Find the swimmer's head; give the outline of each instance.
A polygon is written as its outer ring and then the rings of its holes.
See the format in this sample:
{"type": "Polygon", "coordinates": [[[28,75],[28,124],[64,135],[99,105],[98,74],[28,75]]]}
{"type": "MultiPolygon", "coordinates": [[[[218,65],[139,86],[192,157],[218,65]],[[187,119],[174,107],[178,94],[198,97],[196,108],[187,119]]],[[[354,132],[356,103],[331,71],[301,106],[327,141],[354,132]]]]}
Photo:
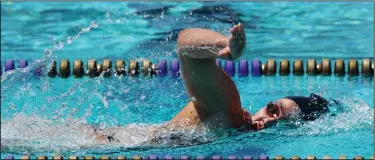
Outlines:
{"type": "Polygon", "coordinates": [[[324,113],[328,112],[327,103],[329,102],[324,102],[316,101],[320,105],[316,105],[312,107],[306,107],[301,110],[301,108],[297,106],[293,105],[285,105],[284,107],[280,101],[275,101],[277,102],[271,102],[267,103],[264,107],[257,111],[252,117],[252,121],[253,125],[256,130],[260,130],[271,126],[280,120],[301,119],[308,121],[309,120],[314,120],[319,117],[322,113],[324,113]]]}

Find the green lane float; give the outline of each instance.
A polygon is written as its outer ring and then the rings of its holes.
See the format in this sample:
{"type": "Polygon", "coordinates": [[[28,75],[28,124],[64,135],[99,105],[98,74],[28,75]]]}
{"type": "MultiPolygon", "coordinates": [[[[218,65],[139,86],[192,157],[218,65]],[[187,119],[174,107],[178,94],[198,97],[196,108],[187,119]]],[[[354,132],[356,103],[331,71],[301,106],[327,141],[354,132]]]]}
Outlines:
{"type": "Polygon", "coordinates": [[[52,157],[52,160],[63,160],[63,157],[59,155],[56,155],[52,157]]]}
{"type": "Polygon", "coordinates": [[[359,74],[358,64],[357,60],[353,59],[352,58],[349,62],[348,69],[348,74],[351,76],[358,76],[359,74]]]}
{"type": "Polygon", "coordinates": [[[60,77],[64,78],[68,78],[69,77],[71,72],[70,69],[70,62],[68,60],[64,59],[62,61],[61,59],[60,65],[60,69],[59,71],[60,77]]]}
{"type": "Polygon", "coordinates": [[[355,155],[354,160],[364,160],[364,157],[360,156],[356,156],[355,155]]]}
{"type": "Polygon", "coordinates": [[[116,59],[116,74],[119,75],[125,75],[126,73],[125,67],[125,63],[124,60],[122,60],[118,59],[117,61],[116,59]]]}
{"type": "Polygon", "coordinates": [[[276,74],[276,61],[273,59],[268,59],[268,60],[265,64],[265,70],[264,68],[265,72],[265,75],[270,76],[272,76],[276,74]]]}
{"type": "Polygon", "coordinates": [[[124,156],[119,156],[115,159],[118,160],[126,160],[126,157],[124,156]]]}
{"type": "Polygon", "coordinates": [[[317,67],[316,67],[317,65],[315,59],[308,59],[307,64],[307,74],[313,76],[317,75],[318,73],[317,67]]]}
{"type": "Polygon", "coordinates": [[[280,63],[279,71],[280,75],[289,75],[290,73],[290,66],[289,61],[284,59],[284,61],[283,59],[280,63]]]}
{"type": "Polygon", "coordinates": [[[87,72],[86,72],[87,74],[90,78],[97,77],[99,73],[98,71],[97,64],[96,60],[88,60],[87,67],[87,72]]]}
{"type": "Polygon", "coordinates": [[[294,75],[300,76],[304,74],[304,72],[303,61],[299,59],[298,59],[294,61],[293,66],[293,71],[294,75]]]}
{"type": "Polygon", "coordinates": [[[52,60],[50,67],[50,69],[47,74],[49,77],[55,77],[57,75],[56,62],[55,60],[52,60]]]}
{"type": "Polygon", "coordinates": [[[47,156],[39,156],[38,155],[37,160],[47,160],[48,159],[47,156]]]}
{"type": "Polygon", "coordinates": [[[372,67],[373,64],[372,63],[370,59],[363,59],[362,64],[362,72],[361,72],[363,76],[373,76],[374,72],[373,68],[372,67]]]}
{"type": "Polygon", "coordinates": [[[128,74],[132,76],[138,76],[139,74],[139,63],[137,61],[133,60],[131,60],[129,64],[128,70],[128,74]]]}
{"type": "Polygon", "coordinates": [[[300,160],[302,159],[298,156],[293,156],[289,159],[294,160],[300,160]]]}
{"type": "Polygon", "coordinates": [[[29,155],[25,155],[21,157],[21,160],[30,160],[30,156],[29,155]]]}
{"type": "Polygon", "coordinates": [[[148,76],[153,74],[152,69],[152,63],[151,61],[146,59],[147,60],[143,60],[142,67],[142,75],[144,76],[148,76]]]}
{"type": "Polygon", "coordinates": [[[320,64],[318,69],[321,75],[328,76],[332,75],[331,74],[331,64],[329,59],[323,59],[320,64]]]}
{"type": "Polygon", "coordinates": [[[282,156],[278,155],[279,156],[275,156],[274,160],[284,160],[286,159],[282,156]]]}
{"type": "Polygon", "coordinates": [[[347,159],[345,155],[341,155],[337,158],[340,160],[346,160],[347,159]]]}
{"type": "Polygon", "coordinates": [[[79,160],[79,157],[77,156],[71,156],[67,159],[70,160],[79,160]]]}
{"type": "Polygon", "coordinates": [[[83,77],[84,76],[84,72],[83,63],[81,60],[75,60],[74,62],[73,71],[73,75],[77,78],[83,77]]]}
{"type": "Polygon", "coordinates": [[[110,158],[111,157],[107,156],[104,155],[100,157],[100,160],[110,160],[110,158]]]}
{"type": "Polygon", "coordinates": [[[345,64],[343,60],[341,59],[339,59],[335,61],[335,63],[334,72],[335,76],[344,76],[345,74],[345,64]]]}
{"type": "Polygon", "coordinates": [[[108,77],[111,76],[111,71],[112,65],[111,60],[107,59],[104,59],[102,63],[102,69],[103,75],[104,77],[108,77]]]}
{"type": "Polygon", "coordinates": [[[306,157],[306,160],[317,160],[317,158],[315,156],[309,155],[306,157]]]}

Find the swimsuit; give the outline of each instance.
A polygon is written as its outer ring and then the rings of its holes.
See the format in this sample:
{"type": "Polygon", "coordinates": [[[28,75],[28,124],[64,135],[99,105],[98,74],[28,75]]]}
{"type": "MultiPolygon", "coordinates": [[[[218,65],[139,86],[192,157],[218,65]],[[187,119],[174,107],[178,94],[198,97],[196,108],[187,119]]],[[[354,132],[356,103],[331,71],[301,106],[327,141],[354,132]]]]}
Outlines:
{"type": "Polygon", "coordinates": [[[309,97],[299,96],[292,96],[284,97],[291,100],[292,100],[298,105],[300,109],[303,114],[303,116],[302,118],[307,121],[308,120],[314,120],[318,118],[322,113],[327,113],[329,110],[328,106],[330,105],[329,101],[326,99],[316,94],[314,94],[312,93],[309,97]]]}

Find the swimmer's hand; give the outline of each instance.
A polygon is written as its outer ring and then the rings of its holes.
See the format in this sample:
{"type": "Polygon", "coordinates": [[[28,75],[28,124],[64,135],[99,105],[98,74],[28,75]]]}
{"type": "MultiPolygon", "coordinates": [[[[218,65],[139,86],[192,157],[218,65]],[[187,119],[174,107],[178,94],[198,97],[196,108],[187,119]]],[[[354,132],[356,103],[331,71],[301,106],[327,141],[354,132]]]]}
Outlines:
{"type": "Polygon", "coordinates": [[[228,46],[223,49],[218,53],[218,57],[229,60],[233,60],[237,59],[242,56],[242,55],[246,49],[246,37],[244,29],[242,24],[240,22],[239,24],[234,26],[230,31],[231,34],[229,38],[228,45],[228,46]]]}
{"type": "Polygon", "coordinates": [[[254,121],[253,123],[252,121],[252,126],[254,130],[257,130],[255,131],[261,130],[265,128],[265,126],[263,122],[264,121],[254,121]]]}

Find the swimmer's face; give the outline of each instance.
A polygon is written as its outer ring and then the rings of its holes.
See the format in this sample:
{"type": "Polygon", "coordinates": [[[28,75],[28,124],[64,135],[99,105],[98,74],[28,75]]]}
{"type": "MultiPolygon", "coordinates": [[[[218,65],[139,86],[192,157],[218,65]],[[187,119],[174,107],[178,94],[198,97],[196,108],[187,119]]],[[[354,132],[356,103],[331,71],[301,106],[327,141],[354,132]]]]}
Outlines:
{"type": "Polygon", "coordinates": [[[275,124],[278,120],[282,119],[285,115],[285,114],[282,108],[281,103],[277,102],[268,102],[267,105],[262,108],[252,116],[252,120],[254,128],[257,130],[261,130],[270,126],[273,124],[275,124]]]}

